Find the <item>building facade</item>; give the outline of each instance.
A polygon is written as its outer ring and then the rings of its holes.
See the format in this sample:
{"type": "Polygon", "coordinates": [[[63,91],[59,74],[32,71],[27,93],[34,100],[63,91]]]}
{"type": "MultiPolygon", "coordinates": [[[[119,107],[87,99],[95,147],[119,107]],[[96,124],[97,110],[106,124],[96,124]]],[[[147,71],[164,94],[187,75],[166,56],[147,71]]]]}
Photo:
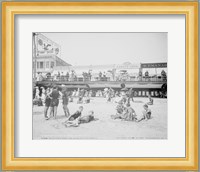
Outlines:
{"type": "Polygon", "coordinates": [[[65,61],[61,59],[61,46],[43,35],[44,34],[38,33],[34,33],[33,36],[33,77],[37,77],[38,74],[40,74],[44,75],[48,73],[52,73],[54,69],[54,67],[63,66],[69,66],[71,65],[65,62],[65,61]]]}

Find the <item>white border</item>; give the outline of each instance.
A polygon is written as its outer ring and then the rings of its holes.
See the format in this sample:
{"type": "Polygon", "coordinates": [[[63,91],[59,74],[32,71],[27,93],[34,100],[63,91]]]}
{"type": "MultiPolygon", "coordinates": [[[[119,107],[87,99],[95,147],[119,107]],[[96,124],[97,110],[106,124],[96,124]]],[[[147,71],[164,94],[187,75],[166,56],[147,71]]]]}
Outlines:
{"type": "Polygon", "coordinates": [[[48,15],[17,15],[15,18],[15,89],[15,148],[15,157],[185,157],[185,70],[185,15],[108,15],[48,15]],[[32,50],[32,32],[168,32],[168,140],[77,140],[32,140],[32,76],[32,50]]]}

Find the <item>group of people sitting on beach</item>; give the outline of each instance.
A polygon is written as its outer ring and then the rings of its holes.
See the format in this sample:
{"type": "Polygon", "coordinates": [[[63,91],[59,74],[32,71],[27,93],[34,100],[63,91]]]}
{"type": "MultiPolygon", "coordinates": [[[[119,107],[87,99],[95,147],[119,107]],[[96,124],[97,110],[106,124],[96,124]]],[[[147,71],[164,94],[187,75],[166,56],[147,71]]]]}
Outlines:
{"type": "Polygon", "coordinates": [[[131,106],[130,101],[134,102],[133,95],[132,96],[133,91],[134,90],[130,89],[126,92],[122,92],[121,96],[118,100],[117,98],[116,104],[117,102],[118,104],[116,108],[116,114],[111,116],[112,119],[121,119],[127,121],[134,121],[139,122],[143,120],[147,120],[151,118],[151,111],[148,106],[149,105],[153,105],[153,99],[150,94],[148,95],[149,101],[145,104],[143,106],[144,110],[142,111],[142,115],[137,115],[135,111],[131,106]]]}
{"type": "Polygon", "coordinates": [[[127,121],[132,121],[139,122],[143,120],[149,120],[151,117],[151,110],[149,109],[147,104],[144,104],[143,106],[144,110],[142,112],[142,116],[140,115],[138,116],[133,108],[131,107],[129,102],[128,102],[125,104],[124,105],[122,101],[119,101],[117,107],[116,106],[116,111],[117,111],[115,115],[111,115],[111,118],[114,119],[121,119],[127,121]]]}

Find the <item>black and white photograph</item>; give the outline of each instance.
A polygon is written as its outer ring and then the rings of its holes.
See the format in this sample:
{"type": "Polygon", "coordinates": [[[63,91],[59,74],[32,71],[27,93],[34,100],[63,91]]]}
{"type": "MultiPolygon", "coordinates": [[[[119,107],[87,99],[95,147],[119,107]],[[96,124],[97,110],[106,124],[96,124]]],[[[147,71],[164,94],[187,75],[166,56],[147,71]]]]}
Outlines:
{"type": "Polygon", "coordinates": [[[168,56],[168,34],[164,32],[64,32],[34,32],[32,36],[32,76],[33,80],[32,105],[32,140],[50,139],[87,140],[127,140],[168,139],[168,111],[167,88],[168,70],[167,66],[168,56]]]}

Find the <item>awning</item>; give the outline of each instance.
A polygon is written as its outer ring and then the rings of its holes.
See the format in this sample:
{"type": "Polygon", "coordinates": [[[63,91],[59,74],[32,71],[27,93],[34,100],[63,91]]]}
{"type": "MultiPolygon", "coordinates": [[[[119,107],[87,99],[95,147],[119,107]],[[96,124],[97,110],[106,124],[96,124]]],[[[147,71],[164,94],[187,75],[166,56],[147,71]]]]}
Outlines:
{"type": "MultiPolygon", "coordinates": [[[[150,83],[152,84],[147,83],[143,84],[137,83],[126,83],[126,90],[127,88],[131,88],[135,89],[133,88],[137,89],[135,88],[140,89],[138,88],[147,89],[161,89],[161,88],[163,84],[158,84],[154,83],[156,84],[150,83]]],[[[119,84],[114,84],[110,83],[109,85],[109,83],[105,84],[95,83],[97,84],[89,84],[89,87],[92,88],[121,88],[121,85],[119,84]]]]}
{"type": "Polygon", "coordinates": [[[62,85],[58,87],[65,89],[63,88],[78,88],[83,89],[87,89],[91,88],[87,85],[62,85]]]}

